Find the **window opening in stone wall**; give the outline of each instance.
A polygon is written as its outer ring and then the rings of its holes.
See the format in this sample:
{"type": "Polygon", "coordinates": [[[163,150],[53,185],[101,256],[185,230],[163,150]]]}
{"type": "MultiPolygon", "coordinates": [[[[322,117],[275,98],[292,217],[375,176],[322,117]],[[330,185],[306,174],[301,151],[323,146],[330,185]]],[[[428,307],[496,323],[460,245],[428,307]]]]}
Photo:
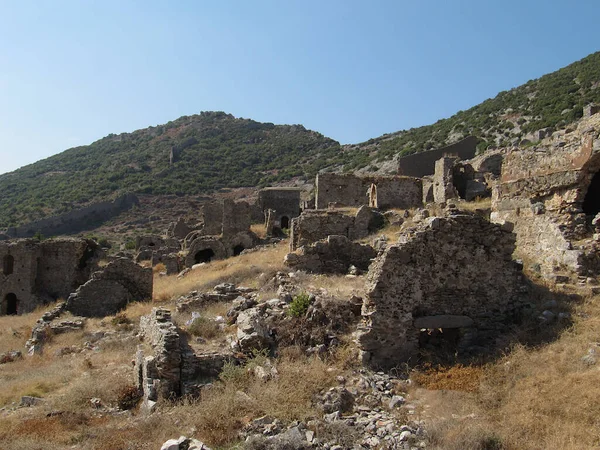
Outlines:
{"type": "Polygon", "coordinates": [[[243,245],[239,244],[240,245],[236,245],[233,249],[233,255],[235,256],[239,256],[245,249],[243,245]]]}
{"type": "Polygon", "coordinates": [[[206,263],[210,262],[215,255],[214,251],[212,249],[208,248],[209,249],[205,249],[198,251],[195,255],[195,261],[197,264],[202,263],[206,263]]]}
{"type": "Polygon", "coordinates": [[[593,176],[584,199],[582,207],[583,212],[587,215],[592,217],[596,215],[600,212],[600,171],[593,176]]]}
{"type": "Polygon", "coordinates": [[[286,216],[282,216],[280,223],[281,223],[281,229],[289,229],[289,223],[290,219],[286,216]]]}
{"type": "Polygon", "coordinates": [[[11,255],[5,255],[3,259],[3,274],[5,275],[9,275],[13,273],[14,269],[14,257],[11,255]]]}
{"type": "Polygon", "coordinates": [[[18,300],[15,294],[14,293],[10,293],[8,294],[7,294],[4,300],[2,307],[4,314],[9,315],[16,315],[18,310],[18,300]]]}

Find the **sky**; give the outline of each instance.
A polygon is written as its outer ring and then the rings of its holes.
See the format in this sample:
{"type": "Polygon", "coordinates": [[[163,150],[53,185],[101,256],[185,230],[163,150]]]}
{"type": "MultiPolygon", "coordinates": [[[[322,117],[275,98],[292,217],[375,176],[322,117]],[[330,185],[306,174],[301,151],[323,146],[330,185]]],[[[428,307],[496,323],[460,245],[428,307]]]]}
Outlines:
{"type": "Polygon", "coordinates": [[[0,174],[76,146],[86,145],[109,134],[133,131],[204,111],[224,111],[235,116],[279,124],[301,124],[343,143],[358,143],[386,133],[428,124],[477,104],[499,93],[565,66],[600,49],[597,20],[600,15],[600,0],[516,0],[492,1],[470,0],[251,0],[99,0],[0,0],[0,174]]]}

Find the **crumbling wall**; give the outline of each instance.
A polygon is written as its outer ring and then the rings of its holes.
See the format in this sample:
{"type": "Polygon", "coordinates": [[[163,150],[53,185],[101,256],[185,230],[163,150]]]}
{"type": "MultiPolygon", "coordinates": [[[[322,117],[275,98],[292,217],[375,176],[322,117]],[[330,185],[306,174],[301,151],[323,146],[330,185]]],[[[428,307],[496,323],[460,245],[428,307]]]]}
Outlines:
{"type": "Polygon", "coordinates": [[[91,240],[68,238],[43,240],[23,239],[0,242],[0,261],[3,266],[0,275],[0,314],[20,314],[29,312],[41,305],[61,298],[65,298],[78,287],[89,279],[103,253],[98,244],[91,240]],[[16,305],[16,311],[12,306],[8,308],[8,302],[16,305]]]}
{"type": "Polygon", "coordinates": [[[233,200],[224,200],[223,203],[222,230],[222,235],[225,237],[231,236],[241,232],[246,232],[250,230],[251,222],[251,216],[250,205],[246,202],[242,201],[238,202],[234,202],[233,200]]]}
{"type": "Polygon", "coordinates": [[[435,174],[435,162],[445,156],[455,156],[463,160],[471,159],[475,156],[478,139],[473,136],[469,136],[461,141],[445,147],[428,151],[417,153],[403,157],[398,160],[399,166],[399,174],[412,177],[422,177],[435,174]]]}
{"type": "Polygon", "coordinates": [[[444,157],[435,162],[435,173],[433,181],[433,198],[436,203],[444,203],[452,199],[458,198],[458,194],[453,183],[453,169],[456,162],[457,158],[453,157],[444,157]]]}
{"type": "Polygon", "coordinates": [[[202,224],[201,232],[205,235],[219,235],[222,233],[223,215],[223,202],[217,201],[209,202],[202,205],[200,212],[200,220],[202,224]]]}
{"type": "Polygon", "coordinates": [[[50,217],[23,225],[18,227],[11,227],[5,233],[11,238],[25,238],[32,237],[39,232],[46,236],[54,236],[75,233],[91,229],[124,211],[131,209],[134,205],[138,205],[140,200],[133,194],[125,194],[112,201],[94,203],[86,207],[68,212],[64,214],[50,217]]]}
{"type": "Polygon", "coordinates": [[[258,207],[266,214],[269,209],[274,211],[272,218],[278,225],[281,229],[282,218],[287,218],[288,226],[290,220],[300,215],[301,190],[297,188],[266,188],[259,191],[258,196],[258,207]]]}
{"type": "Polygon", "coordinates": [[[196,354],[187,343],[185,337],[173,322],[170,311],[163,308],[154,308],[150,315],[141,317],[140,322],[140,337],[149,350],[145,353],[143,347],[139,345],[135,360],[134,373],[137,387],[143,392],[143,405],[145,409],[151,411],[159,400],[164,399],[172,400],[184,395],[197,395],[200,391],[200,386],[214,380],[218,375],[226,363],[234,361],[232,355],[225,353],[212,353],[196,354]]]}
{"type": "Polygon", "coordinates": [[[152,299],[153,285],[153,274],[151,268],[143,268],[127,258],[116,258],[100,270],[93,273],[89,281],[78,288],[76,292],[70,295],[67,301],[67,309],[74,314],[86,317],[102,317],[115,314],[124,308],[132,301],[148,301],[152,299]]]}
{"type": "Polygon", "coordinates": [[[422,185],[420,179],[400,176],[362,176],[351,174],[327,173],[317,174],[316,183],[316,209],[325,209],[332,203],[339,206],[356,207],[363,205],[369,205],[369,195],[372,185],[376,186],[377,198],[377,207],[382,209],[395,208],[407,209],[422,205],[422,185]]]}
{"type": "Polygon", "coordinates": [[[285,258],[285,264],[292,269],[315,273],[343,274],[347,273],[352,265],[362,271],[367,271],[371,261],[377,255],[377,251],[371,246],[352,242],[345,236],[330,235],[325,239],[312,244],[301,247],[294,253],[289,253],[285,258]]]}
{"type": "Polygon", "coordinates": [[[584,275],[592,275],[598,270],[586,266],[586,246],[581,240],[592,239],[594,230],[591,221],[600,208],[595,199],[599,198],[594,185],[594,177],[600,170],[600,114],[580,121],[575,130],[557,132],[537,146],[526,149],[508,151],[504,156],[500,181],[495,185],[492,195],[492,221],[512,225],[517,236],[517,255],[528,262],[537,263],[545,276],[551,277],[557,273],[568,272],[584,275]],[[586,198],[592,201],[586,205],[586,198]]]}
{"type": "Polygon", "coordinates": [[[521,307],[523,289],[521,267],[511,259],[515,244],[515,236],[510,232],[475,215],[459,214],[443,218],[433,217],[411,234],[403,236],[398,244],[389,246],[371,265],[368,276],[367,295],[363,305],[363,320],[358,339],[363,352],[364,362],[376,367],[392,367],[410,360],[415,361],[419,355],[419,341],[421,329],[462,329],[462,337],[456,348],[457,353],[467,354],[475,348],[493,346],[497,335],[501,333],[521,307]]]}
{"type": "Polygon", "coordinates": [[[290,250],[294,251],[298,248],[318,241],[326,238],[331,235],[335,235],[344,236],[351,240],[355,240],[365,237],[374,232],[383,225],[384,220],[382,215],[363,205],[355,215],[346,214],[340,211],[332,210],[309,210],[305,211],[298,217],[292,220],[291,234],[290,239],[290,250]]]}

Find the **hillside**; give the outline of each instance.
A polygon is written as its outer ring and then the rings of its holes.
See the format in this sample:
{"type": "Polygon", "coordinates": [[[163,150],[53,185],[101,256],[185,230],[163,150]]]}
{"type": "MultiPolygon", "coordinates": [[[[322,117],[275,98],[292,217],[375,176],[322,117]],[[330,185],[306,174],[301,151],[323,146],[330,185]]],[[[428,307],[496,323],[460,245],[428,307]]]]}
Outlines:
{"type": "Polygon", "coordinates": [[[318,170],[338,157],[340,147],[338,143],[300,125],[282,126],[237,118],[221,112],[204,112],[199,115],[185,116],[164,125],[106,137],[87,146],[76,147],[8,174],[0,175],[0,228],[67,211],[93,201],[104,200],[122,192],[159,195],[172,194],[176,195],[206,193],[225,187],[258,186],[298,176],[313,177],[318,170]],[[171,166],[170,153],[173,148],[177,156],[171,166]]]}
{"type": "Polygon", "coordinates": [[[444,146],[458,141],[469,135],[478,136],[481,141],[477,147],[481,151],[493,147],[502,147],[519,144],[523,139],[533,140],[535,131],[549,127],[560,129],[582,117],[582,108],[589,103],[600,103],[600,52],[596,52],[568,66],[510,90],[501,92],[494,99],[489,99],[465,111],[460,111],[449,118],[440,120],[430,125],[385,135],[357,145],[345,147],[346,158],[351,159],[344,169],[362,168],[371,165],[376,169],[378,163],[399,156],[403,156],[444,146]]]}
{"type": "Polygon", "coordinates": [[[335,141],[298,125],[277,125],[238,118],[222,112],[204,112],[199,115],[185,116],[163,125],[106,137],[87,146],[76,147],[8,174],[0,175],[0,229],[64,212],[126,192],[157,195],[173,194],[180,195],[208,194],[222,188],[257,187],[288,180],[295,177],[310,179],[321,169],[351,171],[357,169],[394,171],[394,164],[383,165],[385,161],[453,143],[469,135],[480,138],[479,150],[536,141],[535,131],[548,127],[559,129],[581,117],[583,106],[592,102],[600,103],[600,51],[555,72],[510,90],[499,93],[496,97],[434,124],[382,136],[361,144],[341,146],[335,141]],[[175,162],[170,165],[170,154],[173,149],[176,154],[175,162]]]}

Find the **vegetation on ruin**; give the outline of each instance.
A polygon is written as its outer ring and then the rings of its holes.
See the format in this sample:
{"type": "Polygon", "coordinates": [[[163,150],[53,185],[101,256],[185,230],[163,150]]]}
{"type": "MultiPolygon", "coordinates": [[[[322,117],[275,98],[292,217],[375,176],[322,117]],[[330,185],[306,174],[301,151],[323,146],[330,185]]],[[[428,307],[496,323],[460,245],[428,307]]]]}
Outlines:
{"type": "Polygon", "coordinates": [[[299,125],[277,125],[234,117],[222,112],[204,112],[198,115],[185,116],[166,124],[117,135],[112,134],[87,146],[76,147],[8,174],[0,175],[0,229],[72,210],[95,201],[110,199],[125,192],[160,195],[166,194],[187,195],[206,194],[225,188],[264,186],[298,177],[309,181],[320,170],[352,170],[360,168],[377,169],[384,160],[444,146],[472,134],[480,138],[479,150],[518,143],[530,132],[547,127],[562,128],[581,117],[584,105],[593,102],[600,103],[600,51],[553,73],[513,89],[499,93],[496,97],[430,125],[385,135],[357,145],[341,146],[335,141],[299,125]],[[173,147],[179,155],[172,167],[168,158],[173,147]]]}

